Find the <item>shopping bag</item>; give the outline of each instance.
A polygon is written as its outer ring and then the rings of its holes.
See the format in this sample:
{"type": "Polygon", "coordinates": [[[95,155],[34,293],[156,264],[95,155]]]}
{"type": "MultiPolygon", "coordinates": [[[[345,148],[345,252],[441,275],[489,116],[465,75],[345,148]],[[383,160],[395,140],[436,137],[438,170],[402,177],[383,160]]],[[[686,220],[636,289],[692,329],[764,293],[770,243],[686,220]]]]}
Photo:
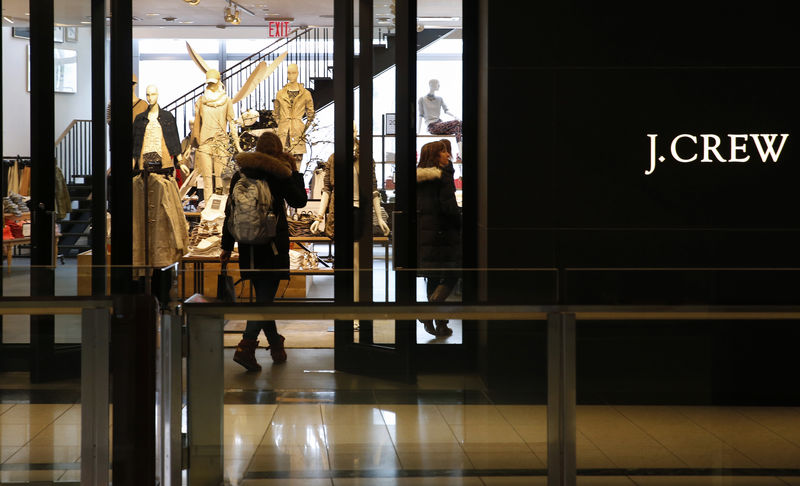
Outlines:
{"type": "Polygon", "coordinates": [[[234,302],[236,298],[235,288],[233,279],[234,278],[227,274],[227,270],[223,266],[217,280],[217,299],[223,302],[234,302]]]}

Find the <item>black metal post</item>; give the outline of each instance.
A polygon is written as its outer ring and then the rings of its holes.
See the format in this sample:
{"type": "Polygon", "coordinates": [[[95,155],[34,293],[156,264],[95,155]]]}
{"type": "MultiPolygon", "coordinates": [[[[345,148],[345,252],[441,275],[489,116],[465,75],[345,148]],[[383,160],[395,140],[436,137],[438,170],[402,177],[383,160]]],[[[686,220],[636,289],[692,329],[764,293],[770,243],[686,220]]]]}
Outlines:
{"type": "Polygon", "coordinates": [[[111,291],[116,294],[130,293],[133,289],[131,268],[132,260],[132,137],[131,85],[132,79],[132,11],[131,0],[111,0],[111,51],[110,58],[114,60],[110,67],[111,91],[111,114],[110,133],[111,155],[111,182],[110,180],[112,218],[111,225],[111,260],[112,268],[111,291]]]}
{"type": "Polygon", "coordinates": [[[111,330],[111,353],[113,420],[112,484],[116,486],[154,486],[156,482],[155,410],[156,398],[156,326],[159,309],[157,300],[152,296],[115,296],[111,330]]]}
{"type": "MultiPolygon", "coordinates": [[[[54,75],[53,41],[54,9],[53,2],[42,2],[30,9],[31,86],[30,109],[32,114],[30,130],[31,138],[31,259],[30,296],[47,297],[54,295],[54,233],[55,151],[52,136],[55,124],[53,79],[54,75]],[[44,141],[34,137],[35,133],[45,134],[44,141]]],[[[56,366],[53,360],[55,354],[54,337],[54,315],[44,316],[31,316],[30,325],[31,358],[30,375],[31,382],[41,382],[46,380],[56,366]]]]}
{"type": "Polygon", "coordinates": [[[417,267],[416,230],[416,143],[415,134],[416,112],[415,108],[416,88],[416,27],[417,9],[416,0],[398,0],[396,8],[396,38],[397,42],[396,75],[396,160],[395,164],[396,184],[396,210],[399,214],[395,221],[395,240],[403,243],[394,247],[396,267],[398,271],[396,279],[397,302],[404,304],[416,302],[416,274],[408,270],[417,267]]]}
{"type": "Polygon", "coordinates": [[[106,70],[105,51],[105,0],[92,0],[91,6],[92,24],[91,28],[92,88],[92,100],[91,155],[92,165],[90,169],[92,184],[91,220],[92,262],[92,296],[101,296],[106,294],[106,187],[106,151],[105,74],[106,70]]]}
{"type": "MultiPolygon", "coordinates": [[[[360,227],[359,250],[358,301],[363,302],[372,302],[373,282],[373,237],[372,233],[373,209],[372,179],[374,170],[373,155],[373,51],[372,43],[373,0],[359,0],[359,82],[360,104],[359,123],[360,127],[359,150],[359,195],[360,227]]],[[[359,343],[373,343],[372,321],[361,322],[359,343]]]]}
{"type": "MultiPolygon", "coordinates": [[[[334,240],[335,248],[334,265],[335,269],[334,284],[334,296],[337,303],[352,303],[354,299],[353,265],[354,261],[353,228],[353,166],[354,162],[353,141],[354,104],[353,99],[354,15],[353,0],[334,0],[334,7],[334,133],[335,153],[334,166],[334,211],[335,223],[334,240]]],[[[343,350],[352,343],[354,338],[352,321],[336,320],[334,324],[335,328],[335,349],[343,350]]],[[[336,352],[335,357],[335,368],[342,369],[345,365],[341,353],[336,352]]]]}
{"type": "Polygon", "coordinates": [[[334,165],[335,183],[334,187],[335,201],[335,260],[334,265],[336,272],[334,285],[336,303],[344,303],[353,302],[353,223],[352,219],[353,183],[352,175],[354,162],[353,145],[353,126],[354,114],[353,91],[353,71],[354,15],[353,0],[334,0],[334,104],[335,108],[334,121],[335,158],[334,165]]]}

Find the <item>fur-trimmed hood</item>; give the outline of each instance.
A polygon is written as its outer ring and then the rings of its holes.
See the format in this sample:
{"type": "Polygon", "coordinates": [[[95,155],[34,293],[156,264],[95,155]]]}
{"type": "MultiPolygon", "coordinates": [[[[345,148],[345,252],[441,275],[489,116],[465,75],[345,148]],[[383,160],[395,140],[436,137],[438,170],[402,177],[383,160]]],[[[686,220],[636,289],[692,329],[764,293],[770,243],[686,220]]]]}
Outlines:
{"type": "Polygon", "coordinates": [[[244,152],[236,155],[235,160],[241,169],[246,172],[253,171],[259,171],[271,174],[280,179],[288,179],[292,174],[291,162],[271,155],[259,152],[244,152]]]}
{"type": "Polygon", "coordinates": [[[433,181],[442,179],[442,170],[438,168],[434,167],[428,167],[426,168],[417,168],[416,171],[417,182],[420,183],[433,181]]]}

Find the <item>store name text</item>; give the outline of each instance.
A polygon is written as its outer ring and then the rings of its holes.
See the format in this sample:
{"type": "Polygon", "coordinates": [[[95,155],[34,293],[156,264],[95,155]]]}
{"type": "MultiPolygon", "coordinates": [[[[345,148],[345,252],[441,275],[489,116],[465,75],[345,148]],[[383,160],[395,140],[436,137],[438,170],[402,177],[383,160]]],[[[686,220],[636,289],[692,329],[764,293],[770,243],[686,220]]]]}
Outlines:
{"type": "MultiPolygon", "coordinates": [[[[752,148],[756,149],[758,158],[764,163],[771,161],[776,164],[790,134],[730,134],[723,136],[712,134],[701,134],[697,136],[690,134],[681,134],[673,138],[670,144],[669,154],[674,161],[681,163],[690,163],[698,161],[702,163],[720,162],[727,163],[745,163],[751,161],[752,148]]],[[[643,173],[648,176],[654,173],[657,163],[663,163],[668,159],[663,155],[658,155],[656,145],[658,134],[647,134],[650,141],[650,168],[643,173]]]]}

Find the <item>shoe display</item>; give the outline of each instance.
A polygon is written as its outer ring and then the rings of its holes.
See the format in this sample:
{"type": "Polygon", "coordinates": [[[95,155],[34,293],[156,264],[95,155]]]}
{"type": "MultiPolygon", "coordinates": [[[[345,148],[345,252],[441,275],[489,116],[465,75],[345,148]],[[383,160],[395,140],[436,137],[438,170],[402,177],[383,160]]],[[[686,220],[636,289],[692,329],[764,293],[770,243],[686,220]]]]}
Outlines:
{"type": "Polygon", "coordinates": [[[254,353],[258,346],[258,340],[252,339],[243,339],[239,343],[236,348],[233,359],[235,362],[241,365],[249,371],[260,371],[261,367],[256,360],[254,353]]]}
{"type": "Polygon", "coordinates": [[[284,344],[285,340],[284,336],[278,334],[278,342],[274,344],[271,344],[269,348],[272,359],[274,363],[283,363],[287,361],[287,354],[285,350],[284,344]]]}

